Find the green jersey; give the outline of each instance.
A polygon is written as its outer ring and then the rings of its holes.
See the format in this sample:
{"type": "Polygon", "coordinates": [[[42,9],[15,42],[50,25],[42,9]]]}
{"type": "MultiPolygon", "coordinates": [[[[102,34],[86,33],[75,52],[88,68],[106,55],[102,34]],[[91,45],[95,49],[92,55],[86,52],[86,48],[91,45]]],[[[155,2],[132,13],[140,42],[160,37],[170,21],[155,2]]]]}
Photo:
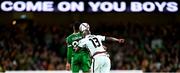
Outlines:
{"type": "Polygon", "coordinates": [[[71,69],[73,73],[79,73],[80,69],[81,70],[84,72],[89,72],[90,68],[91,61],[88,49],[84,48],[79,48],[78,45],[80,43],[78,43],[81,38],[82,40],[82,35],[79,31],[79,33],[74,33],[70,35],[66,38],[67,46],[67,57],[68,63],[71,63],[71,69]],[[77,49],[78,47],[78,51],[77,49]]]}
{"type": "MultiPolygon", "coordinates": [[[[80,32],[76,33],[74,33],[68,36],[66,39],[68,49],[66,50],[68,50],[67,55],[67,59],[69,63],[71,63],[71,59],[72,57],[75,53],[75,48],[78,48],[78,42],[81,38],[82,40],[82,36],[80,32]]],[[[78,54],[79,53],[84,50],[78,50],[78,54]]]]}

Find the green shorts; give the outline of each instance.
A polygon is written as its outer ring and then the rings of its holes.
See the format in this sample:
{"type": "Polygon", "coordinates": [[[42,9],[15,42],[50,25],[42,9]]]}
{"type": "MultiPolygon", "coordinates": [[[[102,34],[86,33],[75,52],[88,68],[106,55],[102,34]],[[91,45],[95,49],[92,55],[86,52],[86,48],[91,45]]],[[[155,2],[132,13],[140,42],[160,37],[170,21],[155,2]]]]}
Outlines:
{"type": "Polygon", "coordinates": [[[71,63],[71,69],[73,73],[79,73],[80,69],[81,70],[84,72],[89,72],[90,70],[91,63],[91,59],[89,53],[85,52],[77,52],[79,53],[75,53],[72,58],[71,63]]]}

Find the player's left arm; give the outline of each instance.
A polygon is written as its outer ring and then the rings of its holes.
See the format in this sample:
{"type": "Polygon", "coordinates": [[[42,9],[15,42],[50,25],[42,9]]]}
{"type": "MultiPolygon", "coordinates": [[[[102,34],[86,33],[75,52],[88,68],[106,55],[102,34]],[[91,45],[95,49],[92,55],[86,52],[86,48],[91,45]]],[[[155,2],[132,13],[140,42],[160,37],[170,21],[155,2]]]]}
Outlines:
{"type": "Polygon", "coordinates": [[[112,37],[105,37],[105,40],[109,41],[113,41],[121,43],[124,43],[125,41],[125,39],[121,39],[123,38],[119,39],[112,37]]]}
{"type": "Polygon", "coordinates": [[[98,35],[97,37],[102,41],[113,41],[121,43],[124,43],[125,41],[125,39],[118,39],[113,37],[109,37],[98,35]]]}

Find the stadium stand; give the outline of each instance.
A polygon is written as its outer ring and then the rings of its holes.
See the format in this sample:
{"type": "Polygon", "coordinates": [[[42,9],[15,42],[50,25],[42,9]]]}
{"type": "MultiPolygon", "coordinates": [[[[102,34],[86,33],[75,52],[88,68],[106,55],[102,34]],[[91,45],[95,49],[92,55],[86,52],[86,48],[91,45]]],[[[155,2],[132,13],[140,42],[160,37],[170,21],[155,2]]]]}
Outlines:
{"type": "MultiPolygon", "coordinates": [[[[93,34],[100,34],[108,36],[114,36],[120,38],[126,38],[126,43],[117,46],[118,43],[107,42],[106,47],[107,45],[108,49],[112,63],[111,70],[142,70],[148,72],[158,72],[156,71],[165,72],[176,72],[180,71],[179,53],[180,51],[180,34],[179,27],[180,27],[177,23],[171,24],[165,24],[164,26],[160,25],[141,25],[130,23],[126,24],[118,25],[117,26],[102,24],[97,27],[93,27],[99,29],[93,30],[93,34]],[[102,25],[104,28],[100,27],[102,25]]],[[[12,25],[1,25],[0,28],[0,70],[65,70],[66,54],[66,48],[65,37],[72,33],[72,29],[62,27],[58,25],[36,25],[32,24],[34,25],[16,27],[12,25]]]]}

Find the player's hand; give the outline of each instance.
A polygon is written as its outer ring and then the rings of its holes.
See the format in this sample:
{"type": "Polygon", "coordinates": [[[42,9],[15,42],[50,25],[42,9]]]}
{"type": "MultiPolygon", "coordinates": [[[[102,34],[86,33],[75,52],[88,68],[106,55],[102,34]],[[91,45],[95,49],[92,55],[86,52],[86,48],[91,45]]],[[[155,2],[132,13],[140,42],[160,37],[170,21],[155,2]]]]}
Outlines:
{"type": "Polygon", "coordinates": [[[66,70],[68,70],[69,72],[70,68],[70,65],[67,61],[66,66],[66,70]]]}
{"type": "Polygon", "coordinates": [[[125,39],[119,39],[118,42],[120,43],[124,43],[125,41],[125,39]]]}

